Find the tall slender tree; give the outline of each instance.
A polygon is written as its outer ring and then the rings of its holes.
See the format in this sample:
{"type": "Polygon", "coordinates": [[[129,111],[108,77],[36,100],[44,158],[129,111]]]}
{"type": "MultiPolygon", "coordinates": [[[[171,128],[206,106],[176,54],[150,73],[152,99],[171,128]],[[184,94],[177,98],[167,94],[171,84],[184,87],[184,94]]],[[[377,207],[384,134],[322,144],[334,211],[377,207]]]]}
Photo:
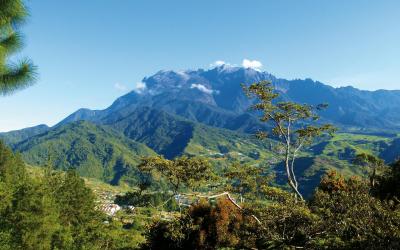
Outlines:
{"type": "Polygon", "coordinates": [[[36,66],[28,59],[23,59],[16,62],[9,61],[10,56],[19,51],[23,46],[23,41],[21,33],[19,31],[20,26],[24,23],[28,14],[27,10],[22,0],[0,0],[0,95],[7,95],[11,94],[17,90],[29,86],[35,82],[36,76],[36,66]]]}
{"type": "MultiPolygon", "coordinates": [[[[279,95],[270,81],[262,81],[254,83],[249,86],[243,86],[245,92],[249,98],[255,98],[256,102],[251,108],[262,113],[260,119],[263,122],[271,122],[273,127],[272,133],[284,148],[284,158],[285,168],[289,185],[295,194],[297,198],[303,200],[295,173],[295,161],[301,149],[306,145],[312,143],[315,138],[327,134],[331,134],[336,130],[331,124],[325,124],[313,125],[319,118],[317,111],[324,109],[328,106],[324,104],[313,106],[306,104],[300,104],[288,101],[284,101],[280,102],[276,100],[279,95]]],[[[265,131],[261,131],[257,135],[261,140],[268,135],[265,131]]]]}

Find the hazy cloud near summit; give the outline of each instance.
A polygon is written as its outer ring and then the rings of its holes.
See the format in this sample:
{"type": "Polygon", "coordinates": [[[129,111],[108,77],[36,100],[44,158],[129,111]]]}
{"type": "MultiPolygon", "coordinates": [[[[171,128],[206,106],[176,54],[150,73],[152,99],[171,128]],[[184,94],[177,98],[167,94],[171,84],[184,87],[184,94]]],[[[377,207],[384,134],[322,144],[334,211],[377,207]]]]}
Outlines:
{"type": "MultiPolygon", "coordinates": [[[[141,93],[147,88],[145,83],[143,82],[136,82],[133,88],[133,92],[134,91],[138,93],[141,93]]],[[[126,85],[118,82],[114,84],[114,88],[119,91],[124,92],[130,91],[132,89],[126,85]]]]}
{"type": "Polygon", "coordinates": [[[137,82],[135,85],[133,90],[138,93],[142,93],[147,87],[146,88],[146,83],[142,82],[137,82]]]}
{"type": "Polygon", "coordinates": [[[205,86],[201,84],[192,84],[190,88],[192,89],[196,88],[194,89],[197,89],[202,92],[209,94],[218,93],[217,91],[210,89],[205,86]]]}
{"type": "MultiPolygon", "coordinates": [[[[243,59],[241,66],[245,68],[251,68],[260,72],[263,66],[262,62],[257,60],[255,60],[245,59],[247,58],[243,59]]],[[[239,65],[228,63],[222,60],[218,60],[210,64],[210,68],[213,68],[225,65],[235,67],[239,65]]]]}
{"type": "Polygon", "coordinates": [[[217,67],[224,65],[229,65],[231,64],[224,62],[226,61],[220,60],[218,60],[210,64],[211,69],[212,68],[217,67]]]}
{"type": "Polygon", "coordinates": [[[242,62],[242,67],[247,68],[252,68],[252,69],[260,71],[263,66],[261,62],[256,60],[254,60],[244,59],[242,62]]]}

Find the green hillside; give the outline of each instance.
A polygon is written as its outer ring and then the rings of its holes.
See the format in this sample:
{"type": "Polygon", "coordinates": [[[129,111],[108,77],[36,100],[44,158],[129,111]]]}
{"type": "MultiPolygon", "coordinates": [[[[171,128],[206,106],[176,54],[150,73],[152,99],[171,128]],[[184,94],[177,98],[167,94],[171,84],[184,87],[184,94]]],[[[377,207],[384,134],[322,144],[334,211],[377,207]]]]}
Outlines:
{"type": "MultiPolygon", "coordinates": [[[[276,183],[280,185],[287,185],[281,162],[283,158],[275,141],[270,139],[263,141],[256,139],[254,135],[213,127],[187,120],[181,117],[163,111],[145,107],[132,109],[123,109],[118,112],[104,118],[100,122],[104,125],[95,125],[90,122],[80,121],[57,126],[44,133],[37,135],[14,144],[14,150],[21,152],[27,162],[34,165],[46,165],[50,154],[53,164],[60,169],[76,168],[82,176],[94,178],[113,184],[117,184],[128,175],[135,182],[135,168],[141,157],[156,154],[160,154],[170,159],[180,155],[201,156],[210,160],[218,172],[234,162],[259,166],[269,169],[276,175],[276,183]]],[[[366,175],[366,169],[356,166],[352,162],[356,154],[363,152],[376,155],[387,156],[387,161],[397,157],[398,139],[392,135],[370,135],[351,133],[337,133],[333,138],[318,141],[308,149],[300,153],[295,170],[298,176],[302,192],[306,194],[311,194],[323,174],[330,169],[335,169],[347,176],[354,175],[366,175]]]]}
{"type": "Polygon", "coordinates": [[[80,175],[95,178],[112,183],[118,183],[120,177],[130,168],[136,165],[142,156],[148,156],[156,153],[144,145],[133,141],[107,127],[92,124],[88,122],[80,121],[55,128],[43,134],[33,137],[14,146],[14,150],[22,153],[24,160],[33,165],[38,165],[42,166],[46,164],[50,158],[51,162],[59,169],[65,170],[71,168],[76,168],[80,175]]]}
{"type": "Polygon", "coordinates": [[[252,135],[235,132],[229,130],[213,128],[197,124],[199,125],[194,126],[193,135],[184,151],[185,154],[196,156],[202,156],[216,162],[220,165],[226,165],[233,161],[238,161],[243,163],[268,165],[266,164],[278,161],[272,152],[272,145],[276,143],[272,140],[261,141],[252,135]]]}
{"type": "Polygon", "coordinates": [[[124,110],[113,114],[103,119],[101,123],[108,125],[124,134],[127,137],[131,139],[145,144],[159,154],[163,155],[167,158],[172,158],[181,154],[185,148],[192,135],[193,129],[195,123],[159,110],[152,109],[147,107],[142,107],[132,110],[128,109],[128,111],[124,110]]]}
{"type": "Polygon", "coordinates": [[[39,125],[37,126],[36,126],[19,130],[7,132],[5,133],[0,133],[0,137],[3,141],[9,145],[13,145],[17,143],[27,139],[33,136],[41,134],[49,130],[49,127],[45,125],[39,125]]]}
{"type": "MultiPolygon", "coordinates": [[[[276,173],[276,180],[278,184],[286,185],[281,163],[282,158],[274,140],[259,141],[254,135],[246,134],[224,129],[212,127],[189,121],[162,111],[149,108],[140,108],[134,112],[119,119],[109,121],[110,125],[119,130],[129,137],[146,144],[157,152],[170,158],[182,154],[205,157],[210,160],[217,169],[221,169],[236,161],[243,163],[269,168],[276,173]]],[[[311,194],[323,174],[330,169],[340,170],[346,176],[367,174],[365,169],[353,164],[353,160],[356,154],[363,152],[378,155],[392,147],[393,141],[397,141],[393,135],[373,135],[350,133],[337,133],[334,137],[317,142],[307,150],[300,153],[300,157],[297,161],[296,168],[303,191],[307,194],[311,194]]]]}
{"type": "MultiPolygon", "coordinates": [[[[367,174],[367,169],[353,164],[353,161],[356,155],[360,153],[366,153],[375,155],[379,155],[387,149],[393,142],[394,138],[390,137],[370,135],[345,133],[336,133],[331,139],[316,143],[299,158],[296,162],[296,168],[298,176],[300,176],[299,180],[301,184],[301,190],[309,196],[319,182],[321,177],[327,170],[332,169],[340,171],[343,175],[348,176],[357,175],[362,176],[367,174]]],[[[284,172],[282,175],[278,177],[280,183],[285,183],[284,172]]]]}

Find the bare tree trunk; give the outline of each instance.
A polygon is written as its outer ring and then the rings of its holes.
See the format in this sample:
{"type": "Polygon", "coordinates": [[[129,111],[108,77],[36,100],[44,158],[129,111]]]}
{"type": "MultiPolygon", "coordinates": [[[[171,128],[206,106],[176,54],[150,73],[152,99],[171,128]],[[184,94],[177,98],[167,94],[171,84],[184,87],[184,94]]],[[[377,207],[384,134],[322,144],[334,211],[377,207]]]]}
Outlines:
{"type": "Polygon", "coordinates": [[[300,143],[296,149],[294,151],[292,155],[291,164],[291,171],[294,181],[296,188],[298,188],[298,184],[294,171],[294,163],[296,159],[297,155],[297,152],[301,149],[303,142],[300,142],[300,143]]]}
{"type": "Polygon", "coordinates": [[[286,167],[286,172],[288,176],[288,183],[290,187],[291,187],[294,192],[296,196],[296,200],[298,198],[302,201],[304,200],[303,196],[301,194],[298,190],[298,188],[294,181],[293,182],[293,178],[290,172],[290,166],[288,161],[285,163],[286,167]]]}
{"type": "Polygon", "coordinates": [[[298,188],[298,184],[294,171],[294,167],[295,155],[293,155],[293,156],[290,167],[290,171],[292,175],[294,184],[296,188],[298,188]]]}
{"type": "Polygon", "coordinates": [[[302,201],[304,200],[303,196],[301,194],[298,190],[298,185],[296,180],[295,177],[293,169],[293,164],[290,164],[290,141],[287,142],[286,151],[285,166],[288,179],[288,183],[294,192],[296,196],[296,200],[298,198],[302,201]]]}

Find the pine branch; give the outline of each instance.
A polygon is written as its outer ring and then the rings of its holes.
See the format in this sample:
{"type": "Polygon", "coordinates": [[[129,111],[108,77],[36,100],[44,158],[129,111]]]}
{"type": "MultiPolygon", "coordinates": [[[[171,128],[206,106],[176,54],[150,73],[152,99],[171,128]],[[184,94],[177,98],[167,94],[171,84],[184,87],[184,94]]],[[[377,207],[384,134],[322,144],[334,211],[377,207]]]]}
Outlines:
{"type": "Polygon", "coordinates": [[[19,50],[23,47],[22,37],[20,33],[12,31],[9,35],[4,38],[0,40],[0,57],[5,57],[19,50]]]}
{"type": "Polygon", "coordinates": [[[37,75],[36,70],[36,66],[29,60],[24,60],[17,64],[11,65],[6,66],[2,73],[0,71],[0,95],[7,95],[11,94],[17,90],[25,88],[31,85],[36,81],[37,75]]]}
{"type": "Polygon", "coordinates": [[[28,15],[27,9],[21,0],[0,0],[0,26],[9,25],[17,25],[23,23],[28,15]]]}

